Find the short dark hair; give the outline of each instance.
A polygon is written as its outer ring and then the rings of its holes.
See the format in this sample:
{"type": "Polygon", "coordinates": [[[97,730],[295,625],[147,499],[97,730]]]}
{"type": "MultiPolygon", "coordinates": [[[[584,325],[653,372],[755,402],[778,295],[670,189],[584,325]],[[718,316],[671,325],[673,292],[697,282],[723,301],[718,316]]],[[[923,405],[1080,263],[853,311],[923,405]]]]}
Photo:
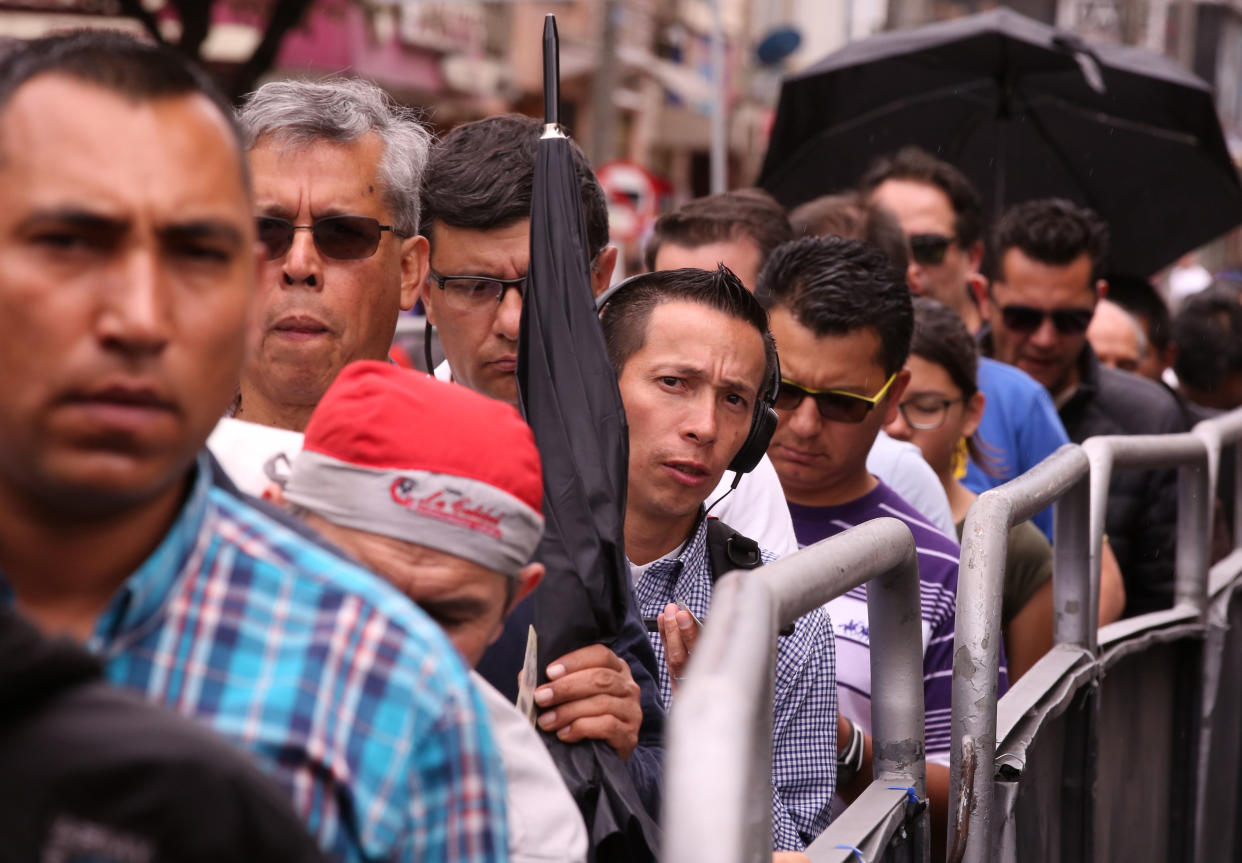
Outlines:
{"type": "Polygon", "coordinates": [[[949,163],[935,157],[921,148],[911,146],[900,149],[896,154],[881,157],[872,162],[860,181],[860,189],[869,196],[879,185],[888,180],[903,180],[923,183],[940,189],[949,200],[955,215],[955,231],[961,247],[970,247],[981,239],[983,230],[983,210],[979,193],[963,172],[949,163]]]}
{"type": "Polygon", "coordinates": [[[1167,305],[1154,286],[1146,279],[1130,276],[1109,274],[1107,298],[1123,308],[1134,317],[1146,322],[1146,337],[1151,347],[1158,353],[1163,354],[1172,340],[1172,325],[1170,313],[1167,305]]]}
{"type": "Polygon", "coordinates": [[[905,237],[898,220],[891,211],[869,202],[857,191],[820,196],[801,205],[791,212],[790,219],[797,236],[818,236],[833,235],[861,241],[880,249],[894,265],[904,272],[909,265],[905,237]]]}
{"type": "MultiPolygon", "coordinates": [[[[529,219],[538,143],[545,127],[542,121],[524,115],[504,114],[457,126],[433,147],[422,183],[420,232],[434,244],[434,224],[439,221],[458,228],[489,230],[529,219]]],[[[610,242],[606,197],[585,155],[574,141],[570,141],[581,197],[589,254],[596,255],[610,242]]]]}
{"type": "Polygon", "coordinates": [[[722,264],[715,271],[690,268],[652,272],[633,277],[606,302],[601,313],[601,323],[611,361],[619,377],[627,361],[645,344],[650,316],[656,307],[670,302],[684,301],[703,305],[750,324],[762,335],[765,354],[765,373],[759,389],[762,395],[774,390],[779,370],[775,343],[770,331],[767,312],[736,275],[722,264]]]}
{"type": "Polygon", "coordinates": [[[5,47],[0,63],[0,111],[4,110],[18,89],[36,77],[47,74],[62,75],[83,83],[94,85],[135,101],[146,101],[201,94],[216,106],[231,131],[240,157],[243,150],[243,139],[230,104],[206,72],[182,54],[171,47],[143,41],[119,32],[107,30],[78,30],[43,37],[5,47]]]}
{"type": "Polygon", "coordinates": [[[1221,387],[1229,376],[1242,373],[1242,307],[1239,292],[1235,287],[1217,284],[1187,298],[1173,322],[1173,339],[1177,349],[1173,367],[1179,382],[1197,391],[1210,391],[1221,387]]]}
{"type": "Polygon", "coordinates": [[[997,222],[992,233],[992,250],[995,260],[995,279],[1003,278],[1003,257],[1008,250],[1016,248],[1028,257],[1043,264],[1062,266],[1069,264],[1085,253],[1091,261],[1091,287],[1104,276],[1109,248],[1109,234],[1107,226],[1092,210],[1080,207],[1065,199],[1051,198],[1024,202],[1010,207],[997,222]]]}
{"type": "Polygon", "coordinates": [[[657,253],[664,243],[692,248],[742,238],[750,239],[758,247],[760,268],[775,248],[794,238],[793,230],[782,206],[767,193],[759,189],[742,189],[695,199],[658,218],[644,250],[644,262],[649,270],[654,269],[657,253]]]}
{"type": "Polygon", "coordinates": [[[841,335],[867,328],[874,330],[880,341],[880,361],[886,373],[891,375],[902,368],[908,356],[913,326],[913,311],[904,273],[896,268],[882,252],[857,240],[828,236],[803,238],[777,248],[760,274],[757,296],[766,309],[783,305],[804,326],[820,337],[841,335]]]}

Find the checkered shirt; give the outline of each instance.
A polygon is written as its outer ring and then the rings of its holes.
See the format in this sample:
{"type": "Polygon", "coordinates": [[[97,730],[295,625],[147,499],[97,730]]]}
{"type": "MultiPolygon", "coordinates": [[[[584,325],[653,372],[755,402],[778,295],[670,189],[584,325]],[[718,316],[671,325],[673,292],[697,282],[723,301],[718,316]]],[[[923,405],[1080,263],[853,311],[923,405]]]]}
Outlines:
{"type": "MultiPolygon", "coordinates": [[[[508,858],[501,764],[486,723],[486,710],[443,632],[411,602],[380,579],[321,548],[212,484],[208,459],[201,457],[190,496],[158,548],[123,585],[98,621],[88,647],[103,659],[107,679],[203,722],[259,758],[286,791],[322,848],[335,860],[454,861],[503,861],[508,858]]],[[[13,593],[0,579],[0,600],[13,603],[13,593]]]]}
{"type": "MultiPolygon", "coordinates": [[[[797,620],[793,634],[778,639],[773,715],[773,843],[776,850],[801,850],[828,826],[836,780],[837,736],[837,696],[835,676],[834,640],[827,613],[821,607],[797,620]]],[[[668,602],[678,602],[706,621],[712,593],[712,582],[706,542],[707,519],[703,518],[690,541],[676,557],[657,560],[648,567],[634,588],[643,617],[659,617],[668,602]]],[[[660,690],[665,703],[672,709],[673,694],[660,634],[648,633],[658,661],[660,690]]],[[[763,563],[775,561],[775,555],[762,550],[763,563]]]]}

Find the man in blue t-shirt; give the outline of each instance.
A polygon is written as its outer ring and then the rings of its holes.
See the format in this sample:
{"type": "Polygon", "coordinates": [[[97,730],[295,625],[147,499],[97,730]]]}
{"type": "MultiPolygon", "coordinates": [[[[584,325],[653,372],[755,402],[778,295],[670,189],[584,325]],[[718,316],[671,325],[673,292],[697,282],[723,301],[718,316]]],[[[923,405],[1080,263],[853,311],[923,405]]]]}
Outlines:
{"type": "MultiPolygon", "coordinates": [[[[916,542],[921,583],[928,791],[933,807],[932,825],[944,825],[948,793],[948,757],[950,744],[952,660],[959,547],[866,468],[866,455],[884,422],[891,421],[910,377],[905,368],[913,325],[911,298],[901,274],[878,249],[832,236],[802,239],[776,249],[761,273],[757,294],[769,310],[772,331],[781,350],[782,379],[776,404],[780,422],[768,451],[789,503],[799,544],[808,545],[873,518],[890,515],[908,524],[916,542]]],[[[839,704],[838,751],[847,755],[837,769],[848,777],[838,783],[838,796],[851,799],[869,784],[869,739],[864,739],[862,765],[850,758],[857,735],[871,730],[869,632],[865,588],[858,588],[828,604],[837,643],[839,704]]]]}

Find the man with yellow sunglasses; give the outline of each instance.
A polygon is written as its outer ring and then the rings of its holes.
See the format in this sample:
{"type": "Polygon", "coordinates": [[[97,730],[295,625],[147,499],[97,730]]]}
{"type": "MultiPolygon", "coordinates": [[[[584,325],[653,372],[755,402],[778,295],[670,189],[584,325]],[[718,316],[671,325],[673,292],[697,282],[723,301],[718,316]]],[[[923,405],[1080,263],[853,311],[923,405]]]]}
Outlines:
{"type": "MultiPolygon", "coordinates": [[[[887,485],[867,470],[866,457],[883,425],[893,420],[911,375],[904,369],[913,329],[912,303],[903,276],[880,251],[856,241],[828,236],[802,239],[776,249],[761,272],[756,293],[769,312],[771,329],[780,351],[782,378],[775,404],[779,419],[768,453],[783,486],[800,546],[806,546],[875,517],[892,516],[908,524],[915,540],[920,574],[928,790],[934,831],[946,824],[950,735],[952,662],[959,547],[887,485]]],[[[838,722],[838,807],[869,785],[871,703],[869,633],[865,588],[859,588],[827,604],[836,639],[840,718],[838,722]]],[[[1001,691],[1008,687],[1002,670],[1001,691]]]]}

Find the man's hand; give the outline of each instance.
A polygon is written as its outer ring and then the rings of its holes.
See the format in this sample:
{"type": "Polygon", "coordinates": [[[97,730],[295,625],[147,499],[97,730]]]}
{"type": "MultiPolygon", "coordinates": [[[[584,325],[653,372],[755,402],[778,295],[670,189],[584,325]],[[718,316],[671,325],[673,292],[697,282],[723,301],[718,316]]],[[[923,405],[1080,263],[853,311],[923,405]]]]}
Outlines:
{"type": "Polygon", "coordinates": [[[592,645],[569,653],[548,665],[547,676],[551,682],[535,690],[534,700],[539,707],[547,709],[538,718],[539,727],[566,742],[594,739],[603,740],[626,761],[637,744],[642,717],[639,685],[633,680],[629,666],[605,645],[592,645]]]}
{"type": "Polygon", "coordinates": [[[672,682],[674,692],[685,673],[686,666],[700,633],[700,627],[693,614],[674,603],[668,603],[658,621],[659,632],[664,646],[665,658],[672,682]]]}

